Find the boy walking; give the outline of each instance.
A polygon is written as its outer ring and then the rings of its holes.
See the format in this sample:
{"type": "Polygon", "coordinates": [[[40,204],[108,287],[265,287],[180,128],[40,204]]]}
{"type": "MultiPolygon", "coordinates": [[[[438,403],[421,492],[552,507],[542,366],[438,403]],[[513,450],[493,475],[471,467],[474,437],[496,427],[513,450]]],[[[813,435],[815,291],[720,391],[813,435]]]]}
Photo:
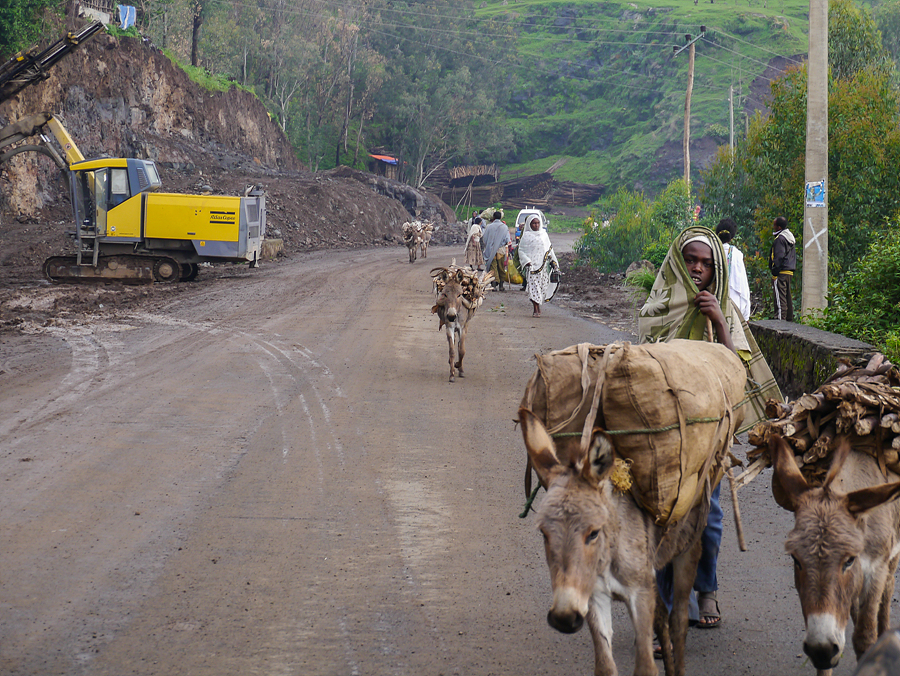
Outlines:
{"type": "Polygon", "coordinates": [[[773,229],[775,237],[770,254],[769,265],[773,280],[775,307],[775,319],[793,322],[793,312],[791,290],[791,282],[796,266],[795,238],[787,226],[787,220],[783,217],[779,217],[774,220],[773,229]]]}

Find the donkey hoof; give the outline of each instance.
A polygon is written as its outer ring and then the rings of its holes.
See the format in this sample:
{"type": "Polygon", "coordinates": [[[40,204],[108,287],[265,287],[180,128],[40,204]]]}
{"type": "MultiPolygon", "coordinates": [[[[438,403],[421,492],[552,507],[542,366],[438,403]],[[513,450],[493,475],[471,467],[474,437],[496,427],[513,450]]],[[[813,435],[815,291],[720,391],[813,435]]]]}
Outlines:
{"type": "Polygon", "coordinates": [[[454,375],[450,375],[449,380],[450,384],[451,383],[455,382],[455,377],[454,375]]]}

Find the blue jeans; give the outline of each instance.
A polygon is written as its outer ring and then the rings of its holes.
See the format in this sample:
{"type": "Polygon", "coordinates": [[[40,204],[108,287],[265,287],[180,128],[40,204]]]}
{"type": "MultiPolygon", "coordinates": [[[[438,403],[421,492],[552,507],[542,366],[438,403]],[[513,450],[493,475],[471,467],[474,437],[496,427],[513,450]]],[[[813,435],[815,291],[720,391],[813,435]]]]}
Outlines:
{"type": "MultiPolygon", "coordinates": [[[[723,518],[723,511],[720,505],[721,482],[711,494],[709,513],[706,526],[701,536],[701,554],[693,587],[696,592],[712,592],[717,590],[717,561],[723,530],[722,524],[723,518]]],[[[673,602],[673,577],[672,566],[669,564],[656,572],[658,590],[667,610],[671,613],[673,602]]]]}

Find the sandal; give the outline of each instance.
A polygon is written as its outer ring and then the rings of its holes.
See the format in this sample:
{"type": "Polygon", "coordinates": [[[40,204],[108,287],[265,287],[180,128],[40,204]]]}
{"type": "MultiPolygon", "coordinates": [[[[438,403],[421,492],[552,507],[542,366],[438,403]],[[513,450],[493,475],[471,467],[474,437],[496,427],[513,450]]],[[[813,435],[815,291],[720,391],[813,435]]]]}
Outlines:
{"type": "Polygon", "coordinates": [[[696,628],[703,629],[717,628],[721,623],[722,619],[715,591],[711,592],[699,592],[698,596],[699,612],[700,618],[696,625],[696,628]]]}
{"type": "Polygon", "coordinates": [[[654,659],[658,660],[662,660],[664,658],[661,644],[657,636],[655,634],[652,645],[653,655],[654,659]]]}

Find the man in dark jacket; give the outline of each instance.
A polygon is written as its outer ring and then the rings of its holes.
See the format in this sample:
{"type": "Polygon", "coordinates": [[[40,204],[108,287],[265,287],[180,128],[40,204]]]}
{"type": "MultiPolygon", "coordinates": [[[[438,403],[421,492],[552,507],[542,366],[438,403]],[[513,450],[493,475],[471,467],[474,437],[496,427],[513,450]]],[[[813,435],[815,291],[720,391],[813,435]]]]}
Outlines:
{"type": "Polygon", "coordinates": [[[787,220],[783,217],[779,217],[774,220],[773,229],[775,236],[769,259],[769,265],[773,280],[775,307],[775,318],[780,320],[793,321],[793,312],[791,290],[791,282],[796,266],[795,238],[787,226],[787,220]]]}

